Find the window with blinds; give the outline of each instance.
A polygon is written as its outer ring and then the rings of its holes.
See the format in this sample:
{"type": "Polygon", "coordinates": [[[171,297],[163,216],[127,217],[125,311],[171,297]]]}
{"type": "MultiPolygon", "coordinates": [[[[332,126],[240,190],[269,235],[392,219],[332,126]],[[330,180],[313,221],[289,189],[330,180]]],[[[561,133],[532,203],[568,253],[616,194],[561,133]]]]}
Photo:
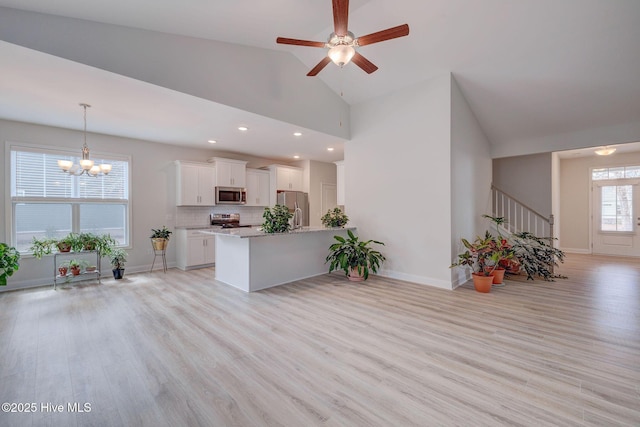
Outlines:
{"type": "Polygon", "coordinates": [[[129,245],[129,191],[130,161],[126,159],[92,157],[96,164],[107,163],[112,164],[112,170],[108,175],[95,177],[85,175],[75,176],[62,172],[57,165],[57,160],[71,160],[78,165],[79,157],[32,147],[11,147],[11,164],[12,244],[22,252],[27,252],[34,237],[39,238],[60,238],[71,232],[91,232],[97,234],[109,234],[121,245],[129,245]]]}

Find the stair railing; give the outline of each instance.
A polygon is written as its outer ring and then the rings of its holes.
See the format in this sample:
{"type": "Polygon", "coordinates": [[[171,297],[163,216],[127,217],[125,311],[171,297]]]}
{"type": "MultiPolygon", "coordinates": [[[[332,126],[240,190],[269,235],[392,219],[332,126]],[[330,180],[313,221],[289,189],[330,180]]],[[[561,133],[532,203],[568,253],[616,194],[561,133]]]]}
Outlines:
{"type": "Polygon", "coordinates": [[[554,218],[552,214],[546,217],[493,185],[491,187],[493,216],[505,218],[504,228],[511,233],[527,231],[538,237],[545,238],[550,238],[549,243],[553,248],[554,242],[554,218]]]}

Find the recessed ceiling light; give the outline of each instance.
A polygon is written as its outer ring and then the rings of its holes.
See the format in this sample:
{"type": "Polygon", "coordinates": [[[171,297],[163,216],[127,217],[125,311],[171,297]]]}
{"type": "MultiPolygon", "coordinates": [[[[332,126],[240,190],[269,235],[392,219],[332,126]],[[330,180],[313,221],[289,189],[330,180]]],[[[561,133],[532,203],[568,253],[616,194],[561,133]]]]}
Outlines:
{"type": "Polygon", "coordinates": [[[329,151],[334,151],[334,148],[332,147],[330,147],[326,149],[329,151]]]}
{"type": "Polygon", "coordinates": [[[294,155],[293,158],[298,159],[301,157],[298,155],[294,155]]]}
{"type": "Polygon", "coordinates": [[[247,131],[248,129],[248,127],[244,126],[240,126],[239,125],[238,130],[243,131],[247,131]]]}
{"type": "Polygon", "coordinates": [[[300,136],[303,134],[300,132],[294,132],[294,134],[292,135],[296,136],[300,136]]]}
{"type": "Polygon", "coordinates": [[[218,142],[215,140],[208,140],[208,143],[214,144],[218,142]]]}

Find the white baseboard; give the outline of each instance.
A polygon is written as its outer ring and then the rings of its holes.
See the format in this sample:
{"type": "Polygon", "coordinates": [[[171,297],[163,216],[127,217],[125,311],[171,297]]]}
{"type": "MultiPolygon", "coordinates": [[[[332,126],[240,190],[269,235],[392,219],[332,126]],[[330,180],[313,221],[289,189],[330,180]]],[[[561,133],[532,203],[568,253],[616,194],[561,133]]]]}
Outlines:
{"type": "MultiPolygon", "coordinates": [[[[0,287],[0,292],[32,288],[38,287],[49,286],[53,289],[53,280],[50,276],[45,278],[40,278],[16,281],[9,279],[9,283],[6,286],[0,287]]],[[[125,266],[125,274],[128,273],[132,274],[137,273],[150,272],[151,264],[128,267],[125,266]]],[[[106,278],[113,277],[110,266],[105,269],[103,268],[100,275],[101,278],[106,278]]],[[[176,262],[169,262],[167,265],[168,268],[176,268],[176,262]]],[[[154,271],[162,271],[162,265],[158,266],[157,262],[154,267],[154,271]]]]}
{"type": "Polygon", "coordinates": [[[592,253],[591,250],[587,249],[569,248],[561,248],[560,250],[566,253],[583,254],[590,254],[592,253]]]}
{"type": "Polygon", "coordinates": [[[383,277],[410,282],[422,285],[426,285],[449,290],[453,289],[451,282],[439,279],[436,279],[423,276],[414,275],[395,271],[384,269],[379,271],[377,274],[383,277]]]}

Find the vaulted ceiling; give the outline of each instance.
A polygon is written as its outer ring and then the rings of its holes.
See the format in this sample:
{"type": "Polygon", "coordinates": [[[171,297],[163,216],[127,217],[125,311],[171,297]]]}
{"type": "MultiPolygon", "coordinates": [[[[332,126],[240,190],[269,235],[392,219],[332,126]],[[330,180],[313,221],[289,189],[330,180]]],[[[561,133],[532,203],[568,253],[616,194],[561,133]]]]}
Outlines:
{"type": "MultiPolygon", "coordinates": [[[[636,0],[393,0],[351,0],[348,29],[359,36],[407,22],[412,30],[409,36],[359,48],[359,52],[380,68],[370,76],[351,64],[342,69],[330,64],[316,77],[348,104],[356,104],[451,71],[491,142],[498,145],[596,128],[640,123],[640,48],[640,3],[636,0]]],[[[220,149],[286,158],[296,154],[306,158],[328,161],[340,159],[345,138],[230,107],[108,71],[0,41],[0,118],[72,128],[81,128],[80,102],[93,103],[96,111],[89,111],[90,130],[154,141],[205,147],[207,139],[218,138],[220,149]],[[235,124],[248,123],[256,131],[250,135],[238,135],[235,124]],[[289,136],[296,130],[303,131],[304,145],[289,136]],[[104,111],[128,110],[128,114],[101,114],[99,106],[105,106],[104,111]]],[[[332,30],[332,12],[330,0],[244,0],[205,2],[198,0],[112,0],[106,3],[77,0],[0,0],[0,6],[154,31],[199,38],[288,53],[302,63],[304,71],[310,69],[325,55],[324,49],[278,45],[274,42],[277,36],[324,41],[332,30]]],[[[632,141],[606,140],[602,144],[632,141]]],[[[219,61],[234,61],[232,55],[219,61]]]]}

